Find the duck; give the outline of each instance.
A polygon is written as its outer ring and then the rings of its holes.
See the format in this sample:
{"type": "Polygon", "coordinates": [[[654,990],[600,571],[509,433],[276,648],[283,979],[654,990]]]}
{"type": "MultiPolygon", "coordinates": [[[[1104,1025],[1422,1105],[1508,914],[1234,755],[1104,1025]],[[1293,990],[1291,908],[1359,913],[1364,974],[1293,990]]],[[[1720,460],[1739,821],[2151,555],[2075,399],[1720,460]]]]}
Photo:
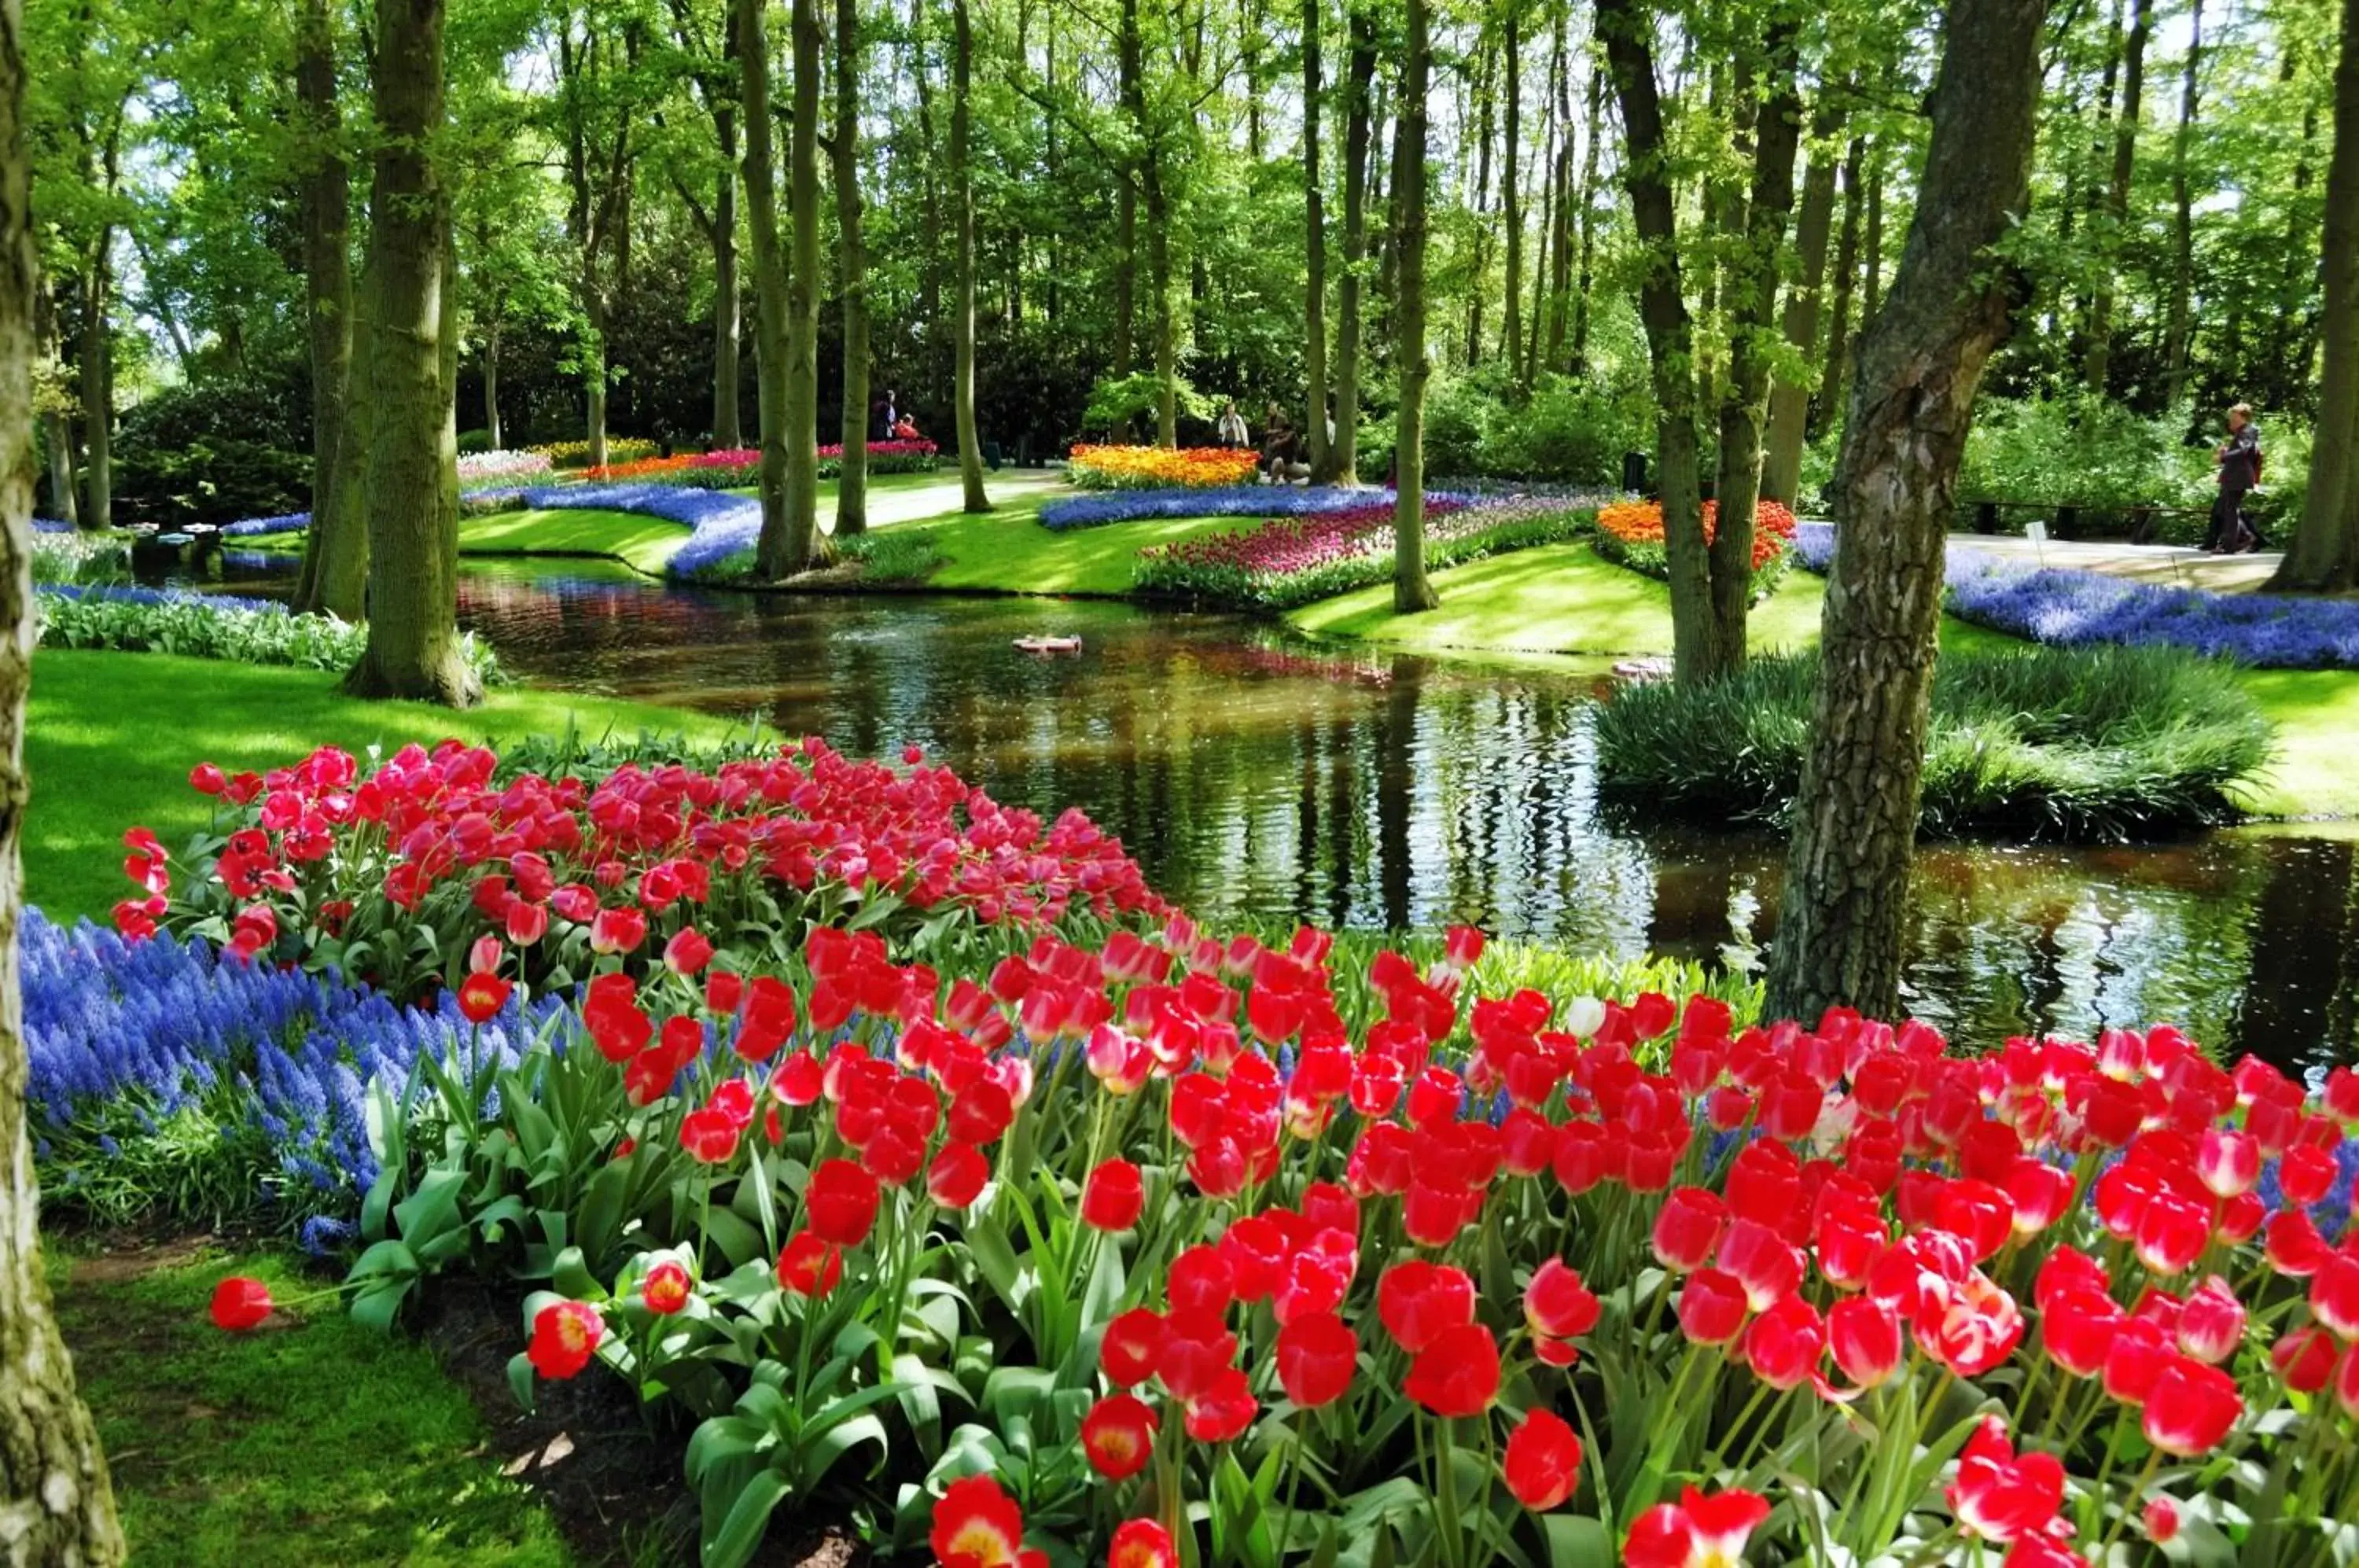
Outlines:
{"type": "Polygon", "coordinates": [[[1037,654],[1076,652],[1081,650],[1082,644],[1080,636],[1055,636],[1035,635],[1014,639],[1014,647],[1022,651],[1037,654]]]}

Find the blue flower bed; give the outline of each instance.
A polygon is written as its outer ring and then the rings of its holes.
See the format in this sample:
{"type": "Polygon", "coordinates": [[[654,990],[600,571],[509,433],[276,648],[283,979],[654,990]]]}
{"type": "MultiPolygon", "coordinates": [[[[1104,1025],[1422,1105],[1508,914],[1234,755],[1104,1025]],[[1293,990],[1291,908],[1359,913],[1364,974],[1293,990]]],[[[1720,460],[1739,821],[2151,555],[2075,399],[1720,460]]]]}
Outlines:
{"type": "Polygon", "coordinates": [[[280,516],[244,519],[225,525],[221,531],[224,537],[257,537],[303,531],[309,528],[311,515],[306,511],[280,516]]]}
{"type": "Polygon", "coordinates": [[[1387,500],[1391,492],[1362,488],[1239,485],[1215,488],[1176,487],[1102,493],[1057,500],[1043,506],[1038,516],[1042,526],[1059,532],[1129,521],[1236,516],[1260,518],[1324,515],[1387,500]]]}
{"type": "MultiPolygon", "coordinates": [[[[29,1087],[41,1183],[54,1198],[103,1204],[111,1192],[128,1199],[204,1191],[214,1201],[241,1196],[247,1208],[300,1231],[308,1246],[334,1243],[380,1169],[367,1127],[372,1086],[402,1096],[421,1052],[465,1056],[472,1032],[447,992],[431,1009],[404,1007],[372,990],[270,965],[218,957],[208,942],[158,938],[135,943],[84,921],[67,931],[28,909],[21,928],[29,1087]]],[[[513,999],[473,1046],[511,1060],[560,1003],[543,998],[527,1015],[513,999]]]]}
{"type": "MultiPolygon", "coordinates": [[[[1948,551],[1948,611],[1962,619],[2039,643],[2059,646],[2168,644],[2254,667],[2304,670],[2359,669],[2359,603],[2171,588],[2083,571],[2057,568],[2026,568],[1953,543],[1948,551]]],[[[1832,527],[1805,523],[1797,533],[1796,554],[1808,569],[1823,573],[1832,561],[1832,527]]]]}
{"type": "Polygon", "coordinates": [[[31,520],[31,526],[34,532],[48,533],[71,533],[76,531],[73,525],[60,519],[35,517],[31,520]]]}
{"type": "Polygon", "coordinates": [[[285,603],[244,596],[209,593],[182,588],[110,584],[41,583],[38,591],[42,595],[74,601],[103,600],[151,607],[192,606],[230,613],[285,615],[289,612],[285,603]]]}

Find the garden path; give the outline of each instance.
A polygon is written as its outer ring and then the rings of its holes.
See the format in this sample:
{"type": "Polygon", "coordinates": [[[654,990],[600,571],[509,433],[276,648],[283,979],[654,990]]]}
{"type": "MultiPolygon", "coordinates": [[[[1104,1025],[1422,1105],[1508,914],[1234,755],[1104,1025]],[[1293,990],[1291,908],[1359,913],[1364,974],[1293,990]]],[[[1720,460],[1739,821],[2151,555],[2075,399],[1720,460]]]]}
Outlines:
{"type": "Polygon", "coordinates": [[[2283,558],[2280,552],[2264,551],[2234,556],[2215,556],[2190,547],[2134,545],[2121,542],[2034,541],[2016,535],[1952,534],[1951,544],[2024,564],[2095,572],[2158,584],[2221,592],[2254,592],[2263,589],[2283,558]]]}

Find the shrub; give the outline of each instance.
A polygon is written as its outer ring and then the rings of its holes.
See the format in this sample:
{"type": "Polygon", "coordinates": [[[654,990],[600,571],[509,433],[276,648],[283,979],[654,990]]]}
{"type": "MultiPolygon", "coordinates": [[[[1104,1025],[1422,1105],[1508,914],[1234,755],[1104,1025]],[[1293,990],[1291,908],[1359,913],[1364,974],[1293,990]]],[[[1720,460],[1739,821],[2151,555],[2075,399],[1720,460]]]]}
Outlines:
{"type": "Polygon", "coordinates": [[[1147,446],[1081,445],[1071,449],[1068,474],[1071,483],[1084,488],[1151,488],[1162,486],[1212,487],[1236,485],[1255,472],[1256,458],[1252,451],[1223,448],[1169,449],[1147,446]]]}
{"type": "Polygon", "coordinates": [[[209,382],[157,391],[124,414],[116,440],[113,515],[119,525],[151,524],[167,532],[195,523],[220,525],[243,517],[290,511],[308,504],[311,481],[308,406],[295,387],[248,381],[209,382]]]}
{"type": "MultiPolygon", "coordinates": [[[[1596,543],[1600,554],[1645,575],[1668,581],[1669,570],[1661,505],[1653,501],[1620,501],[1603,506],[1596,516],[1596,543]]],[[[1788,570],[1789,547],[1798,525],[1791,511],[1777,501],[1762,501],[1756,505],[1752,559],[1752,598],[1756,602],[1772,592],[1788,570]]],[[[1717,502],[1706,501],[1702,507],[1702,528],[1707,545],[1716,537],[1717,502]]]]}
{"type": "MultiPolygon", "coordinates": [[[[537,445],[527,450],[532,453],[548,457],[555,467],[561,470],[584,468],[589,464],[591,453],[590,443],[585,438],[537,445]]],[[[608,464],[626,463],[658,455],[658,444],[651,440],[610,437],[606,442],[608,464]]]]}
{"type": "MultiPolygon", "coordinates": [[[[2236,821],[2234,787],[2266,767],[2273,748],[2270,724],[2223,669],[2172,649],[2103,649],[1944,656],[1936,681],[1926,752],[1920,832],[1933,837],[1995,830],[2060,839],[2120,841],[2236,821]]],[[[1820,664],[1815,653],[1754,659],[1740,675],[1704,685],[1662,683],[1625,689],[1598,712],[1601,796],[1621,809],[1711,822],[1778,823],[1798,792],[1820,664]]]]}
{"type": "Polygon", "coordinates": [[[33,542],[31,570],[36,583],[86,584],[115,583],[127,580],[130,567],[130,535],[114,532],[102,534],[36,531],[33,542]]]}
{"type": "MultiPolygon", "coordinates": [[[[366,628],[326,615],[289,614],[284,604],[267,601],[171,590],[103,586],[87,588],[59,585],[39,590],[39,640],[50,646],[167,653],[255,664],[342,671],[356,664],[366,643],[366,628]]],[[[493,651],[469,633],[462,639],[469,664],[487,684],[506,680],[493,651]]]]}

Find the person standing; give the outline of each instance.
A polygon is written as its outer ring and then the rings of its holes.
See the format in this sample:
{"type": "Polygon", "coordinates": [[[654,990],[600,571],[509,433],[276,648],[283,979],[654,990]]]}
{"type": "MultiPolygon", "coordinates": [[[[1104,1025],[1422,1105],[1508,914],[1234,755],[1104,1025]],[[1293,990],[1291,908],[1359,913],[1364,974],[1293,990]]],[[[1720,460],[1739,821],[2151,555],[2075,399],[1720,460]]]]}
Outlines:
{"type": "Polygon", "coordinates": [[[1234,397],[1226,400],[1216,425],[1217,439],[1223,447],[1235,449],[1250,445],[1248,430],[1234,397]]]}
{"type": "Polygon", "coordinates": [[[2259,484],[2263,453],[2249,404],[2239,402],[2227,410],[2228,438],[2215,449],[2215,462],[2219,464],[2218,493],[2204,549],[2206,553],[2233,554],[2256,549],[2259,542],[2258,534],[2244,517],[2243,507],[2246,496],[2259,484]]]}

